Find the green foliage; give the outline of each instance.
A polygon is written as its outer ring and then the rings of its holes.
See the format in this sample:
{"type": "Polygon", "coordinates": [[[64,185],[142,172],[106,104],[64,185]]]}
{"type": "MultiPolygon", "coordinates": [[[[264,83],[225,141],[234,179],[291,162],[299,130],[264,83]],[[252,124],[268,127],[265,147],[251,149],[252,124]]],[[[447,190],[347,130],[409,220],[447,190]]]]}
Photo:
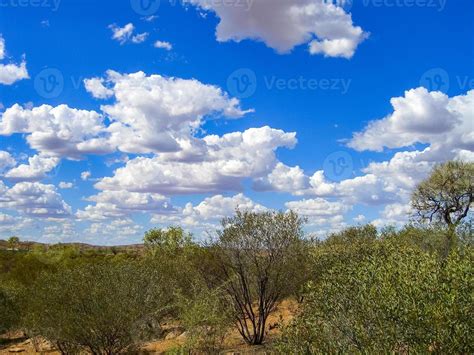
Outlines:
{"type": "MultiPolygon", "coordinates": [[[[435,351],[445,353],[472,353],[474,341],[472,330],[474,326],[472,319],[474,287],[473,263],[474,251],[470,248],[454,252],[444,261],[435,253],[429,253],[416,246],[408,244],[394,237],[374,242],[359,250],[361,254],[352,260],[344,258],[342,262],[334,262],[318,280],[309,285],[301,313],[286,330],[278,347],[279,351],[286,353],[315,353],[356,352],[382,353],[395,352],[422,352],[435,351]]],[[[352,247],[349,242],[348,249],[352,247]]]]}
{"type": "Polygon", "coordinates": [[[321,277],[334,267],[343,265],[361,260],[367,256],[371,251],[373,246],[377,241],[377,231],[375,227],[371,225],[364,225],[366,226],[350,227],[339,233],[332,234],[326,239],[324,243],[320,243],[311,249],[311,261],[308,267],[310,270],[312,283],[317,283],[321,277]]]}
{"type": "Polygon", "coordinates": [[[468,214],[470,207],[474,200],[474,163],[458,161],[450,161],[446,163],[436,166],[428,179],[419,184],[412,195],[412,205],[421,221],[428,221],[432,222],[436,221],[444,223],[449,226],[457,226],[468,214]]]}
{"type": "MultiPolygon", "coordinates": [[[[148,266],[160,274],[165,285],[172,293],[182,295],[188,297],[192,297],[193,285],[200,281],[200,278],[197,266],[200,262],[198,256],[200,248],[192,241],[191,235],[187,233],[180,227],[171,227],[167,230],[159,229],[153,229],[145,233],[144,243],[146,250],[145,260],[148,266]]],[[[169,306],[169,316],[177,316],[177,308],[174,303],[169,306]]]]}
{"type": "Polygon", "coordinates": [[[11,236],[7,241],[10,249],[16,249],[20,241],[19,237],[15,236],[11,236]]]}
{"type": "Polygon", "coordinates": [[[145,330],[160,320],[170,299],[160,282],[160,276],[150,269],[136,263],[103,263],[92,265],[82,265],[59,270],[53,273],[46,273],[38,279],[34,287],[35,295],[29,301],[28,309],[29,313],[26,324],[31,333],[41,335],[54,343],[64,352],[74,352],[80,349],[85,349],[95,354],[114,354],[126,350],[130,351],[135,343],[144,334],[140,330],[145,330]]]}
{"type": "Polygon", "coordinates": [[[229,307],[233,309],[239,332],[248,344],[261,344],[265,338],[267,317],[275,310],[279,302],[287,296],[294,295],[301,286],[304,279],[301,266],[306,259],[306,252],[302,229],[303,221],[294,213],[271,212],[255,213],[237,211],[234,217],[222,220],[223,230],[219,232],[219,238],[211,249],[220,271],[216,274],[219,284],[223,286],[227,293],[230,301],[229,307]]]}
{"type": "Polygon", "coordinates": [[[186,331],[187,336],[184,348],[195,351],[206,353],[218,353],[222,348],[225,336],[233,324],[233,320],[232,315],[227,306],[224,292],[220,289],[207,289],[205,285],[201,285],[195,289],[195,293],[192,298],[180,297],[180,320],[186,331]]]}
{"type": "Polygon", "coordinates": [[[14,292],[9,288],[4,283],[0,281],[0,334],[12,329],[19,324],[19,320],[20,314],[16,300],[14,292]]]}
{"type": "Polygon", "coordinates": [[[191,235],[184,232],[184,230],[180,227],[175,226],[167,229],[152,229],[146,232],[144,238],[144,244],[147,249],[151,254],[155,255],[159,253],[165,253],[172,254],[178,251],[182,248],[191,244],[192,240],[191,235]]]}

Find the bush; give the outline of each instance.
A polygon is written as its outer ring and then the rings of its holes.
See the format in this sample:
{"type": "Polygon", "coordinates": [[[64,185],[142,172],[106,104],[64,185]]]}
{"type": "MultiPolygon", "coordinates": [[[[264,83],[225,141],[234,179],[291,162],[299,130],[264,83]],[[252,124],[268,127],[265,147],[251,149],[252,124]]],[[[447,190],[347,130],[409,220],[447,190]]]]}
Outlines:
{"type": "Polygon", "coordinates": [[[14,328],[19,322],[20,313],[15,297],[10,289],[0,282],[0,334],[4,333],[14,328]]]}
{"type": "Polygon", "coordinates": [[[225,336],[232,325],[233,321],[232,315],[226,306],[224,291],[219,289],[213,290],[207,289],[202,284],[192,299],[181,298],[180,307],[180,320],[185,329],[187,334],[185,348],[204,353],[217,353],[222,347],[225,336]]]}
{"type": "Polygon", "coordinates": [[[82,265],[46,274],[39,278],[34,287],[35,293],[29,302],[28,328],[35,334],[42,336],[56,344],[61,353],[75,352],[81,349],[97,354],[115,354],[125,350],[130,350],[143,334],[140,330],[152,327],[164,313],[163,308],[169,300],[160,283],[160,277],[149,268],[145,268],[137,263],[103,263],[96,265],[82,265]]]}
{"type": "Polygon", "coordinates": [[[373,244],[369,251],[359,260],[337,263],[323,275],[318,283],[312,283],[309,287],[301,313],[285,331],[277,349],[283,352],[296,353],[373,352],[377,353],[400,352],[420,352],[435,351],[445,353],[472,353],[474,343],[472,314],[474,283],[473,268],[474,254],[471,248],[453,253],[445,262],[437,254],[428,253],[418,248],[398,243],[393,240],[384,240],[373,244]]]}
{"type": "Polygon", "coordinates": [[[333,268],[362,260],[370,254],[377,241],[377,231],[375,227],[371,225],[352,227],[346,229],[341,232],[330,235],[325,241],[315,246],[311,251],[311,259],[309,268],[311,273],[310,280],[317,284],[323,275],[333,268]]]}
{"type": "MultiPolygon", "coordinates": [[[[146,253],[145,258],[146,262],[149,266],[161,274],[163,278],[166,278],[166,283],[175,293],[191,295],[192,287],[198,277],[198,273],[194,264],[196,255],[199,248],[196,244],[192,242],[191,235],[187,233],[180,227],[171,227],[166,230],[160,229],[153,229],[145,233],[144,242],[146,253]]],[[[197,260],[198,264],[201,261],[197,260]]]]}

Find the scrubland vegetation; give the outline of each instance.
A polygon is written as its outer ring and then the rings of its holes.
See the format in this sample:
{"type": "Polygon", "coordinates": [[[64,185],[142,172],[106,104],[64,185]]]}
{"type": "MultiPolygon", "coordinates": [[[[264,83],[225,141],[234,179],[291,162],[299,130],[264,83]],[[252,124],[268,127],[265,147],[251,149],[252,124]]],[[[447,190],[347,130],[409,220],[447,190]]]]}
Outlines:
{"type": "Polygon", "coordinates": [[[83,250],[73,246],[37,246],[24,249],[18,240],[12,238],[9,250],[0,251],[0,333],[19,329],[31,338],[40,337],[51,342],[58,351],[65,354],[84,352],[95,354],[137,353],[146,341],[161,339],[167,335],[164,324],[175,323],[187,335],[169,353],[216,353],[225,348],[225,337],[235,330],[250,347],[265,344],[266,353],[302,354],[325,353],[450,353],[468,354],[474,352],[474,252],[469,208],[473,201],[474,164],[451,162],[436,168],[431,177],[421,184],[413,194],[414,222],[400,229],[388,228],[379,231],[372,225],[352,227],[321,240],[311,239],[304,231],[304,219],[292,212],[267,212],[258,214],[242,211],[223,221],[214,238],[205,243],[198,243],[180,227],[150,230],[144,237],[144,247],[133,251],[117,249],[83,250]],[[298,306],[293,318],[269,325],[269,318],[283,300],[293,300],[298,306]],[[268,336],[269,327],[279,327],[278,335],[268,336]]]}

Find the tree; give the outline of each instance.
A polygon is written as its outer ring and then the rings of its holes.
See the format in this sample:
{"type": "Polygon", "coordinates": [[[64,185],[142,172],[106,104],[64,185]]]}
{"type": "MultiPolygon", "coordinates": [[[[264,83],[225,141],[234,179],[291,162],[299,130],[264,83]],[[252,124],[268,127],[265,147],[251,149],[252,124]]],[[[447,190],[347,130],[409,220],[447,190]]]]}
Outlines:
{"type": "Polygon", "coordinates": [[[115,354],[126,351],[132,352],[134,344],[147,335],[153,335],[152,326],[157,324],[165,312],[163,311],[172,299],[170,290],[162,284],[160,276],[151,268],[136,262],[104,263],[80,265],[45,274],[37,280],[31,297],[28,301],[28,315],[26,321],[27,328],[32,335],[40,335],[54,343],[62,353],[85,350],[93,354],[115,354]]]}
{"type": "Polygon", "coordinates": [[[145,233],[144,240],[144,244],[148,252],[155,256],[158,253],[170,253],[172,254],[190,244],[191,244],[191,235],[186,233],[181,227],[173,226],[165,230],[156,228],[150,230],[145,233]]]}
{"type": "Polygon", "coordinates": [[[445,224],[448,228],[448,232],[446,242],[445,254],[451,251],[457,240],[455,230],[468,215],[471,206],[474,200],[474,163],[458,161],[451,161],[444,164],[438,165],[434,168],[430,176],[424,181],[417,186],[412,196],[412,206],[415,211],[415,217],[422,222],[439,222],[445,224]]]}
{"type": "Polygon", "coordinates": [[[303,233],[302,229],[303,221],[298,215],[292,212],[286,213],[269,212],[257,213],[237,211],[234,217],[223,219],[222,224],[223,228],[218,234],[218,239],[211,248],[220,270],[218,274],[221,278],[221,282],[233,307],[233,314],[238,326],[238,330],[245,341],[250,344],[257,345],[263,342],[265,335],[268,316],[274,311],[281,300],[292,293],[301,286],[298,282],[301,270],[300,263],[303,259],[303,233]]]}
{"type": "Polygon", "coordinates": [[[20,242],[20,241],[19,237],[15,236],[11,236],[8,240],[8,244],[10,249],[15,250],[20,242]]]}
{"type": "Polygon", "coordinates": [[[435,167],[428,179],[420,183],[416,188],[412,196],[412,205],[416,212],[416,216],[422,221],[437,221],[445,223],[450,228],[458,226],[467,215],[474,200],[474,163],[463,162],[459,161],[451,161],[435,167]]]}

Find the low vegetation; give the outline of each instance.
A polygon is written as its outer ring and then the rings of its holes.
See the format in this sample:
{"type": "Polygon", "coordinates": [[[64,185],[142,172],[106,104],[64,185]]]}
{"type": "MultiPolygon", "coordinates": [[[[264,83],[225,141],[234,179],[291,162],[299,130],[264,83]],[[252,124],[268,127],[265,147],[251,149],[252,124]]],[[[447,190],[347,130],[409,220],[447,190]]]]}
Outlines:
{"type": "Polygon", "coordinates": [[[85,353],[102,354],[136,353],[148,341],[171,338],[170,323],[183,335],[170,351],[177,353],[216,353],[225,348],[228,334],[239,334],[248,347],[264,345],[274,353],[295,354],[330,353],[453,353],[466,354],[474,352],[474,255],[470,209],[473,199],[472,164],[449,163],[435,169],[433,176],[419,186],[413,195],[414,222],[400,229],[388,228],[379,231],[372,225],[352,227],[321,240],[313,240],[304,233],[304,219],[292,212],[273,212],[255,213],[239,211],[232,217],[223,220],[221,228],[208,243],[198,243],[180,227],[152,230],[146,233],[143,246],[134,249],[110,248],[95,249],[64,245],[52,246],[28,244],[28,249],[17,239],[11,239],[0,253],[0,332],[21,331],[32,339],[44,338],[63,354],[85,353]],[[282,302],[289,300],[298,305],[293,317],[275,322],[269,320],[282,302]]]}

